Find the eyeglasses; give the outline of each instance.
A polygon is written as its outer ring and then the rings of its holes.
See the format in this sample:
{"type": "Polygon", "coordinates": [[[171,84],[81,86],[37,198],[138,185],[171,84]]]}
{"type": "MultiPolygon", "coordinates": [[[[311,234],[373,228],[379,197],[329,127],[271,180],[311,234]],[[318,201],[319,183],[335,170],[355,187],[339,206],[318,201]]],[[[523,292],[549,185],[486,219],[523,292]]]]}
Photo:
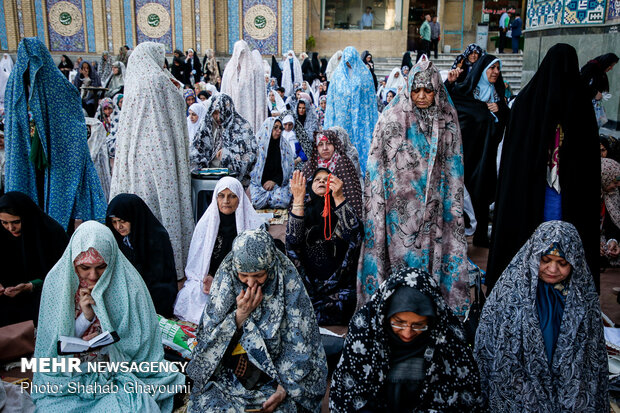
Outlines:
{"type": "Polygon", "coordinates": [[[428,325],[417,324],[413,324],[409,325],[407,324],[394,322],[390,322],[390,324],[394,329],[399,330],[404,330],[408,328],[412,330],[413,331],[427,331],[428,329],[428,325]]]}

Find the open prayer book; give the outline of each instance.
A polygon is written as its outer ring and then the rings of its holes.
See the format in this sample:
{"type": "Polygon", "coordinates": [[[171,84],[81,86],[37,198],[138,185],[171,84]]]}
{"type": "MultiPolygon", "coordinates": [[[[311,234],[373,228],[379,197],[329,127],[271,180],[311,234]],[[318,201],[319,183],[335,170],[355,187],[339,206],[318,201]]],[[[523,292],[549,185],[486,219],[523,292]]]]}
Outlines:
{"type": "Polygon", "coordinates": [[[67,355],[92,351],[114,343],[119,341],[121,339],[116,332],[110,332],[106,331],[87,341],[77,337],[65,336],[60,336],[58,342],[58,355],[67,355]]]}

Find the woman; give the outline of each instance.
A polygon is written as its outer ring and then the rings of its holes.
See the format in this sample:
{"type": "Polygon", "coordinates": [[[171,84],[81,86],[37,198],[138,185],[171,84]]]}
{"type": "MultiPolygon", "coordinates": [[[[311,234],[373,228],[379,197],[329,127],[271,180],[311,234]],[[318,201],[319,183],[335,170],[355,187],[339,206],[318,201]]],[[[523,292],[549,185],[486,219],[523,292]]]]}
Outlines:
{"type": "Polygon", "coordinates": [[[93,118],[85,118],[86,124],[88,131],[88,145],[91,158],[101,184],[105,199],[109,199],[110,191],[112,164],[109,154],[108,145],[108,134],[103,123],[97,119],[93,118]]]}
{"type": "Polygon", "coordinates": [[[111,200],[107,211],[106,224],[113,233],[119,248],[140,274],[146,285],[152,298],[157,313],[168,318],[173,314],[173,306],[177,291],[175,262],[172,247],[168,233],[141,198],[132,194],[119,194],[111,200]]]}
{"type": "Polygon", "coordinates": [[[278,93],[274,90],[269,90],[268,95],[267,103],[268,115],[270,117],[278,117],[286,110],[286,106],[284,102],[278,93]]]}
{"type": "Polygon", "coordinates": [[[114,62],[111,66],[111,73],[103,85],[108,89],[105,93],[105,97],[113,98],[116,95],[123,92],[124,86],[125,65],[121,62],[114,62]]]}
{"type": "Polygon", "coordinates": [[[342,58],[343,52],[342,50],[338,50],[332,56],[329,60],[325,71],[326,79],[330,83],[333,75],[340,63],[342,58]]]}
{"type": "Polygon", "coordinates": [[[14,64],[12,59],[9,54],[5,53],[4,53],[1,60],[0,61],[0,71],[3,71],[10,74],[14,66],[14,64]]]}
{"type": "Polygon", "coordinates": [[[589,96],[591,97],[597,118],[599,128],[603,126],[608,120],[602,103],[603,95],[609,92],[609,81],[607,76],[607,72],[611,71],[616,64],[618,63],[619,59],[617,55],[613,53],[609,53],[597,57],[591,60],[581,68],[581,77],[587,86],[589,96]]]}
{"type": "Polygon", "coordinates": [[[579,234],[573,225],[559,220],[542,223],[514,257],[491,292],[482,311],[477,333],[474,353],[480,370],[482,388],[489,401],[491,411],[526,412],[557,412],[561,411],[602,412],[608,410],[608,367],[599,300],[585,257],[579,234]]]}
{"type": "Polygon", "coordinates": [[[119,126],[123,100],[124,96],[123,94],[116,94],[112,99],[114,106],[114,110],[111,116],[111,122],[110,131],[108,134],[106,143],[107,143],[109,157],[112,168],[114,162],[116,147],[116,140],[115,136],[119,126]]]}
{"type": "Polygon", "coordinates": [[[446,86],[458,113],[459,123],[462,135],[464,164],[465,184],[472,201],[477,226],[473,241],[475,246],[489,247],[488,235],[489,207],[494,200],[497,181],[496,159],[498,146],[503,136],[510,112],[504,97],[504,83],[501,73],[501,61],[493,56],[487,54],[478,60],[462,83],[456,83],[460,68],[451,70],[446,81],[446,86]]]}
{"type": "Polygon", "coordinates": [[[467,259],[467,241],[464,234],[463,207],[463,166],[462,147],[457,114],[442,83],[439,71],[427,58],[423,58],[412,68],[408,86],[394,99],[392,107],[383,114],[376,127],[369,158],[365,189],[365,242],[362,250],[358,275],[358,307],[368,301],[381,282],[393,272],[405,267],[419,268],[433,276],[448,304],[457,315],[464,315],[469,306],[467,259]]]}
{"type": "Polygon", "coordinates": [[[464,52],[457,56],[451,68],[453,70],[459,68],[461,71],[458,76],[456,80],[459,83],[464,81],[468,74],[471,70],[474,64],[483,55],[483,51],[481,47],[473,43],[468,45],[464,52]]]}
{"type": "Polygon", "coordinates": [[[74,65],[70,58],[66,55],[61,55],[61,60],[58,66],[57,65],[58,68],[67,79],[69,78],[69,73],[73,70],[74,66],[74,65]]]}
{"type": "Polygon", "coordinates": [[[314,147],[312,136],[309,136],[303,125],[295,117],[293,112],[289,110],[285,110],[280,116],[284,128],[282,136],[289,144],[295,156],[295,169],[300,170],[302,169],[304,164],[309,158],[310,154],[312,154],[314,147]]]}
{"type": "Polygon", "coordinates": [[[198,345],[194,348],[188,370],[189,376],[194,382],[187,412],[222,411],[253,411],[272,412],[276,409],[281,412],[318,411],[326,390],[327,368],[325,356],[311,303],[294,266],[276,247],[270,235],[262,229],[244,231],[233,243],[232,250],[223,261],[213,280],[212,293],[205,307],[197,335],[198,345]]]}
{"type": "Polygon", "coordinates": [[[351,161],[356,170],[358,176],[360,176],[361,187],[363,188],[363,182],[364,178],[361,172],[360,166],[359,155],[356,148],[352,143],[347,132],[342,127],[338,126],[334,126],[326,130],[334,131],[342,144],[343,151],[346,155],[351,161]]]}
{"type": "Polygon", "coordinates": [[[481,392],[480,377],[472,352],[467,343],[461,324],[445,302],[439,288],[431,275],[418,269],[410,268],[397,272],[384,282],[369,302],[357,312],[350,323],[342,357],[335,373],[330,391],[330,412],[402,412],[406,411],[427,412],[478,412],[485,411],[481,392]]]}
{"type": "Polygon", "coordinates": [[[203,71],[206,82],[214,85],[218,85],[221,79],[221,75],[218,63],[217,63],[213,49],[207,49],[203,61],[203,71]]]}
{"type": "Polygon", "coordinates": [[[6,110],[5,126],[6,144],[6,191],[18,191],[26,194],[33,200],[51,217],[66,229],[77,220],[104,220],[107,203],[89,153],[87,135],[79,92],[56,67],[46,46],[38,38],[25,38],[19,43],[17,64],[7,85],[5,100],[6,110]]]}
{"type": "MultiPolygon", "coordinates": [[[[103,332],[117,332],[120,341],[90,353],[77,355],[83,361],[107,361],[115,363],[127,362],[129,366],[142,363],[165,363],[161,335],[157,317],[148,291],[138,272],[119,250],[111,231],[102,224],[91,221],[80,226],[76,231],[63,255],[47,276],[43,289],[35,352],[37,358],[52,358],[55,363],[63,359],[58,353],[58,341],[61,336],[78,336],[87,338],[103,332]]],[[[131,411],[172,412],[174,394],[184,382],[184,376],[177,372],[132,371],[128,372],[91,372],[82,364],[82,372],[62,373],[58,371],[34,373],[33,385],[54,387],[54,392],[32,392],[37,409],[41,411],[90,411],[123,412],[131,411]],[[135,390],[138,384],[162,390],[152,392],[135,390]],[[88,392],[75,392],[78,385],[90,385],[92,390],[88,392]]]]}
{"type": "Polygon", "coordinates": [[[113,114],[115,110],[115,106],[111,98],[106,97],[100,101],[96,117],[104,126],[107,133],[111,133],[112,127],[113,114]]]}
{"type": "Polygon", "coordinates": [[[180,92],[180,86],[167,70],[163,69],[165,50],[164,44],[145,42],[137,45],[130,57],[131,63],[127,70],[123,108],[116,138],[117,142],[111,189],[111,198],[120,193],[132,193],[138,195],[147,205],[168,232],[173,248],[178,280],[184,278],[183,264],[186,259],[194,226],[191,203],[188,151],[188,135],[185,115],[185,103],[180,92]]]}
{"type": "Polygon", "coordinates": [[[202,71],[201,66],[200,58],[196,55],[194,50],[189,48],[185,57],[185,63],[186,71],[190,85],[194,85],[194,83],[198,82],[202,76],[201,71],[202,71]]]}
{"type": "Polygon", "coordinates": [[[620,194],[618,188],[620,185],[620,164],[612,159],[605,158],[601,158],[601,167],[602,171],[601,184],[601,245],[602,266],[620,266],[620,247],[618,243],[620,239],[620,194]]]}
{"type": "Polygon", "coordinates": [[[0,260],[2,264],[0,279],[0,327],[32,319],[37,324],[43,279],[61,256],[68,242],[68,238],[62,227],[54,220],[46,214],[26,195],[19,192],[9,192],[0,197],[0,260]]]}
{"type": "Polygon", "coordinates": [[[83,107],[90,117],[94,116],[97,106],[97,95],[91,91],[83,89],[81,87],[101,87],[101,80],[96,70],[87,62],[85,61],[81,63],[78,75],[74,79],[73,83],[81,93],[83,107]]]}
{"type": "Polygon", "coordinates": [[[363,218],[362,189],[360,183],[360,176],[352,162],[347,156],[342,143],[335,131],[331,130],[327,130],[315,133],[315,140],[316,144],[308,162],[306,162],[302,170],[305,176],[312,176],[318,168],[325,168],[335,175],[344,182],[344,195],[350,205],[359,219],[363,218]]]}
{"type": "Polygon", "coordinates": [[[405,67],[410,70],[413,66],[413,63],[411,58],[411,54],[409,51],[405,51],[407,52],[404,52],[400,67],[402,68],[405,67]]]}
{"type": "Polygon", "coordinates": [[[259,142],[257,163],[251,173],[250,194],[253,206],[257,209],[270,208],[288,208],[291,199],[290,183],[295,165],[295,156],[289,143],[281,138],[283,127],[282,121],[278,118],[267,118],[255,139],[259,142]]]}
{"type": "Polygon", "coordinates": [[[378,83],[377,82],[377,78],[375,74],[374,67],[374,62],[373,62],[371,53],[367,50],[362,53],[361,58],[364,63],[368,68],[370,71],[373,77],[374,87],[375,85],[375,90],[377,90],[378,83]]]}
{"type": "Polygon", "coordinates": [[[113,66],[112,60],[108,51],[103,51],[98,67],[98,73],[100,74],[100,78],[105,81],[109,78],[112,73],[112,64],[113,66]]]}
{"type": "Polygon", "coordinates": [[[250,182],[250,173],[256,161],[256,141],[249,123],[236,112],[232,99],[227,94],[219,94],[207,101],[207,108],[205,116],[190,148],[190,164],[192,169],[201,168],[227,168],[230,174],[234,174],[246,188],[250,182]]]}
{"type": "Polygon", "coordinates": [[[282,75],[281,86],[285,88],[285,96],[290,96],[294,94],[295,90],[295,84],[300,84],[303,80],[303,75],[300,62],[295,55],[294,50],[289,50],[283,58],[282,63],[282,75]]]}
{"type": "Polygon", "coordinates": [[[395,90],[397,94],[401,89],[406,89],[407,81],[399,68],[394,68],[391,72],[384,88],[384,95],[382,96],[382,100],[386,101],[386,96],[387,92],[391,89],[395,90]]]}
{"type": "Polygon", "coordinates": [[[231,250],[233,242],[237,235],[247,230],[255,229],[264,224],[264,220],[256,213],[240,182],[233,177],[222,177],[215,186],[213,196],[216,201],[211,203],[197,224],[192,239],[187,265],[185,269],[187,280],[177,297],[174,310],[175,315],[181,319],[198,324],[208,299],[214,277],[222,262],[231,250]]]}
{"type": "Polygon", "coordinates": [[[202,103],[194,103],[188,108],[187,124],[189,140],[190,145],[192,144],[199,129],[206,115],[207,111],[207,107],[202,103]]]}
{"type": "Polygon", "coordinates": [[[577,54],[574,48],[566,44],[558,44],[550,48],[531,81],[520,91],[512,107],[510,125],[505,134],[499,173],[493,221],[493,230],[486,277],[487,288],[491,288],[519,249],[542,222],[559,218],[576,226],[582,241],[590,271],[597,286],[599,277],[600,172],[600,150],[596,148],[598,134],[594,112],[584,84],[580,80],[577,54]]]}
{"type": "Polygon", "coordinates": [[[316,109],[316,112],[318,120],[318,130],[322,130],[324,125],[325,113],[327,97],[326,95],[323,95],[319,97],[319,105],[316,109]]]}
{"type": "Polygon", "coordinates": [[[295,108],[295,118],[303,127],[305,131],[307,136],[312,140],[315,132],[319,129],[318,124],[318,120],[316,114],[316,110],[314,105],[310,97],[306,93],[301,93],[300,98],[297,102],[295,108]]]}
{"type": "Polygon", "coordinates": [[[355,289],[356,279],[356,270],[362,238],[363,229],[360,217],[343,192],[347,185],[328,169],[318,168],[311,176],[311,180],[307,182],[304,174],[295,170],[291,184],[291,191],[293,195],[293,206],[289,215],[286,237],[286,247],[287,253],[295,263],[314,307],[319,325],[327,326],[338,325],[347,325],[355,309],[356,299],[355,289]],[[327,217],[322,216],[326,207],[329,212],[327,217]],[[328,179],[330,193],[326,199],[328,179]],[[325,205],[327,198],[330,202],[325,205]]]}
{"type": "MultiPolygon", "coordinates": [[[[196,103],[196,94],[194,90],[192,89],[185,89],[183,92],[183,97],[185,101],[187,109],[188,110],[191,105],[196,103]]],[[[188,115],[188,114],[189,113],[185,114],[188,115]]]]}

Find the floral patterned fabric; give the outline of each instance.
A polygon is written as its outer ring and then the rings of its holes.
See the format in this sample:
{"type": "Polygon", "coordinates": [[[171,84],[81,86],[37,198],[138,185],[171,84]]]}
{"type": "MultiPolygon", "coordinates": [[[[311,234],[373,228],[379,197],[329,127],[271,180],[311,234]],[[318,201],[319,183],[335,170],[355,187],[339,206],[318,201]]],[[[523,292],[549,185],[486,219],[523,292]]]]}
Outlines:
{"type": "Polygon", "coordinates": [[[120,193],[132,193],[141,197],[168,232],[173,249],[178,280],[184,278],[184,268],[194,227],[191,203],[188,151],[188,134],[185,114],[186,104],[179,89],[171,80],[173,76],[164,68],[165,48],[163,44],[147,42],[138,45],[131,54],[125,81],[124,103],[116,139],[116,160],[114,165],[110,195],[111,199],[120,193]]]}
{"type": "Polygon", "coordinates": [[[341,126],[347,131],[360,156],[360,165],[363,175],[366,170],[366,163],[373,134],[378,115],[374,84],[372,74],[362,61],[355,47],[349,46],[342,53],[342,64],[338,65],[332,77],[328,91],[324,125],[325,129],[335,126],[341,126]]]}
{"type": "Polygon", "coordinates": [[[384,384],[390,369],[390,347],[386,331],[388,298],[401,286],[414,288],[431,299],[435,306],[436,317],[430,329],[430,342],[424,353],[424,363],[425,377],[416,394],[411,396],[411,411],[416,412],[476,412],[485,411],[480,386],[480,376],[471,350],[466,342],[461,323],[447,305],[434,278],[424,271],[410,268],[398,272],[382,283],[373,298],[355,314],[349,325],[342,356],[333,377],[333,381],[330,391],[330,411],[347,413],[359,410],[366,406],[372,406],[379,411],[388,411],[384,390],[384,384]]]}
{"type": "Polygon", "coordinates": [[[464,191],[462,146],[457,114],[442,83],[439,72],[429,60],[423,59],[412,68],[408,86],[395,97],[389,110],[383,113],[376,127],[370,154],[365,185],[365,225],[366,237],[361,256],[358,277],[358,306],[365,303],[389,274],[405,267],[420,268],[430,273],[439,285],[446,301],[457,314],[465,314],[469,301],[467,262],[467,243],[464,232],[463,209],[463,197],[464,191]],[[418,109],[411,100],[410,91],[417,78],[430,73],[435,97],[434,104],[426,109],[418,109]]]}
{"type": "Polygon", "coordinates": [[[250,124],[240,115],[235,111],[235,107],[231,97],[225,94],[219,94],[210,98],[206,104],[207,110],[205,115],[190,147],[190,162],[192,169],[214,167],[217,162],[216,155],[221,150],[221,158],[218,167],[227,168],[246,188],[250,183],[250,173],[256,161],[257,144],[250,124]],[[212,117],[215,111],[219,112],[221,124],[218,128],[212,117]]]}
{"type": "Polygon", "coordinates": [[[319,412],[321,401],[326,391],[327,363],[312,305],[294,265],[276,247],[270,235],[263,229],[245,231],[236,238],[231,252],[224,260],[215,275],[208,300],[197,333],[197,344],[193,351],[188,370],[189,375],[194,381],[188,412],[200,412],[211,411],[237,413],[252,404],[263,404],[274,392],[279,383],[286,391],[286,398],[278,407],[278,412],[297,412],[301,407],[312,412],[319,412]],[[262,288],[264,298],[241,327],[242,333],[239,343],[247,353],[249,361],[270,377],[270,382],[256,389],[248,390],[240,383],[232,370],[221,363],[224,354],[237,329],[235,321],[236,297],[244,287],[238,277],[238,272],[253,272],[267,270],[268,276],[262,288]]]}
{"type": "Polygon", "coordinates": [[[512,260],[495,285],[483,308],[477,332],[474,353],[480,369],[482,388],[489,401],[490,411],[517,412],[602,412],[609,409],[608,388],[608,367],[599,300],[586,260],[581,240],[577,231],[572,224],[560,221],[549,221],[540,225],[512,260]],[[545,251],[555,243],[560,246],[572,268],[559,335],[551,363],[548,362],[536,305],[540,260],[545,251]]]}
{"type": "Polygon", "coordinates": [[[308,137],[312,140],[314,135],[315,131],[319,130],[318,117],[317,119],[316,108],[314,104],[304,96],[302,97],[296,102],[294,115],[296,120],[301,123],[308,137]],[[306,113],[304,122],[302,124],[300,117],[298,113],[298,106],[302,101],[305,105],[306,109],[306,113]]]}
{"type": "MultiPolygon", "coordinates": [[[[289,110],[284,110],[279,117],[282,122],[288,115],[292,116],[295,121],[294,130],[297,141],[299,142],[304,153],[309,159],[314,149],[313,136],[308,135],[304,127],[297,119],[293,111],[289,110]]],[[[294,169],[301,170],[305,164],[305,162],[299,162],[294,169]]]]}
{"type": "Polygon", "coordinates": [[[252,203],[256,209],[267,208],[287,208],[291,200],[292,196],[290,189],[290,181],[295,167],[294,162],[295,156],[288,142],[284,138],[279,138],[283,181],[281,186],[276,184],[271,191],[265,190],[262,185],[262,179],[272,134],[273,126],[276,120],[281,121],[279,118],[267,118],[260,130],[257,134],[256,138],[259,143],[258,154],[258,159],[251,174],[250,192],[252,203]]]}

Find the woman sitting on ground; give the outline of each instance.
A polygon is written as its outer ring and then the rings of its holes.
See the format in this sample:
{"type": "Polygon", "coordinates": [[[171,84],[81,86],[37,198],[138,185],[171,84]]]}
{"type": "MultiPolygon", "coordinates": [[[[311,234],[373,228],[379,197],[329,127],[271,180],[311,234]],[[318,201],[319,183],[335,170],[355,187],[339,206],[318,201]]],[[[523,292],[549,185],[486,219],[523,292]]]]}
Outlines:
{"type": "Polygon", "coordinates": [[[19,192],[8,192],[0,198],[0,260],[2,267],[0,274],[0,327],[32,319],[37,324],[41,290],[45,277],[61,256],[68,242],[68,238],[62,226],[46,214],[26,195],[19,192]]]}
{"type": "Polygon", "coordinates": [[[295,267],[275,246],[273,238],[263,229],[245,231],[234,241],[231,253],[226,256],[214,278],[210,297],[204,310],[197,334],[198,345],[194,348],[188,370],[190,378],[195,380],[187,412],[230,411],[292,412],[305,411],[318,412],[326,390],[327,365],[312,305],[295,267]]]}
{"type": "Polygon", "coordinates": [[[281,138],[283,128],[282,121],[278,118],[267,118],[264,122],[256,137],[259,144],[257,163],[252,171],[250,189],[252,203],[256,209],[269,208],[287,208],[290,203],[291,195],[289,187],[295,165],[294,162],[295,156],[288,142],[281,138]]]}
{"type": "Polygon", "coordinates": [[[217,182],[212,198],[217,202],[212,202],[196,225],[190,246],[187,265],[185,271],[187,279],[183,287],[178,294],[174,312],[180,319],[198,324],[205,306],[207,302],[214,276],[227,254],[231,251],[233,242],[237,235],[246,230],[255,229],[262,225],[264,221],[255,211],[241,184],[237,179],[230,177],[224,177],[217,182]]]}
{"type": "Polygon", "coordinates": [[[479,412],[484,410],[478,370],[470,348],[466,342],[461,323],[447,305],[433,277],[427,273],[413,268],[407,268],[396,273],[383,282],[370,301],[356,313],[350,323],[342,357],[335,373],[330,391],[330,412],[403,412],[407,411],[424,412],[434,411],[447,412],[479,412]]]}
{"type": "Polygon", "coordinates": [[[327,326],[336,325],[347,325],[356,307],[356,273],[363,232],[360,219],[349,200],[344,196],[343,182],[327,169],[319,168],[312,176],[311,180],[307,182],[305,176],[299,171],[294,172],[290,188],[293,195],[293,205],[289,218],[286,237],[287,252],[295,264],[303,280],[315,310],[319,325],[327,326]],[[328,218],[324,218],[322,214],[325,208],[327,184],[330,180],[329,212],[328,218]],[[325,219],[329,220],[329,228],[325,230],[325,219]]]}
{"type": "Polygon", "coordinates": [[[611,266],[620,266],[620,248],[619,244],[620,236],[620,193],[618,187],[620,187],[620,164],[609,158],[601,158],[601,168],[602,172],[601,183],[601,249],[602,267],[611,266]]]}
{"type": "MultiPolygon", "coordinates": [[[[89,361],[140,363],[165,363],[160,330],[154,306],[148,291],[140,275],[119,249],[111,231],[103,225],[92,220],[79,226],[61,258],[47,276],[43,288],[35,353],[35,358],[52,358],[54,362],[60,362],[64,358],[58,354],[58,341],[61,336],[75,336],[87,339],[104,332],[116,332],[120,340],[114,344],[90,352],[77,355],[83,363],[89,361]]],[[[53,372],[34,372],[33,385],[54,387],[54,393],[44,392],[32,393],[38,411],[77,411],[126,412],[131,411],[172,412],[174,389],[184,383],[184,376],[177,372],[91,372],[83,364],[80,372],[69,373],[53,372]],[[167,390],[154,392],[129,390],[138,388],[138,384],[167,390]],[[79,384],[93,386],[90,392],[74,391],[79,384]],[[110,391],[112,385],[116,391],[110,391]]]]}
{"type": "Polygon", "coordinates": [[[561,221],[549,221],[540,225],[512,260],[495,285],[483,308],[476,336],[475,355],[480,371],[482,388],[489,401],[490,411],[527,412],[602,412],[608,410],[608,365],[599,300],[578,232],[572,224],[561,221]]]}

